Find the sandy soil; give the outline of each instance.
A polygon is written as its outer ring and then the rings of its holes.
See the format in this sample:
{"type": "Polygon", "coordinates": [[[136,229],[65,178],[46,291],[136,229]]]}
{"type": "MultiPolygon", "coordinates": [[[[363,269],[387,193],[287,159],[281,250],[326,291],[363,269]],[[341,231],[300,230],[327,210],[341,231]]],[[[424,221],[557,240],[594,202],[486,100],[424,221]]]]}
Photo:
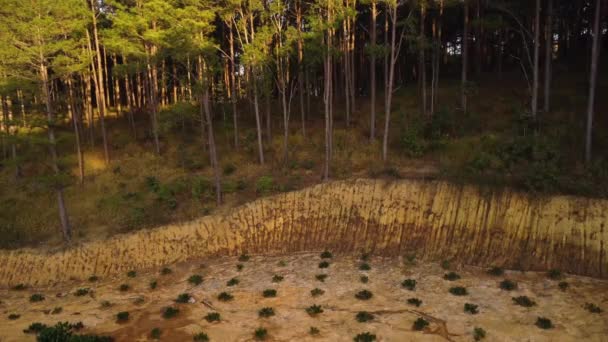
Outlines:
{"type": "Polygon", "coordinates": [[[360,260],[356,256],[334,255],[328,268],[319,268],[320,257],[317,252],[282,256],[252,256],[246,263],[227,257],[170,265],[172,274],[162,276],[160,269],[138,274],[134,279],[126,276],[83,283],[66,283],[48,288],[28,288],[21,291],[0,289],[0,342],[35,341],[35,336],[23,332],[33,321],[51,325],[59,321],[82,322],[86,327],[79,332],[111,335],[118,341],[149,341],[152,328],[161,328],[161,341],[191,341],[194,334],[204,332],[214,341],[254,341],[254,331],[259,327],[267,328],[269,341],[352,341],[355,335],[364,332],[374,333],[379,341],[473,341],[473,329],[481,326],[487,333],[486,341],[608,341],[608,282],[587,278],[567,275],[561,280],[570,283],[566,291],[559,290],[558,282],[538,273],[510,271],[499,277],[488,275],[484,269],[454,265],[450,268],[462,277],[455,281],[444,280],[443,276],[447,271],[438,264],[419,261],[413,264],[398,258],[370,257],[371,270],[359,271],[360,260]],[[537,305],[530,308],[515,305],[511,297],[529,296],[537,305]],[[539,315],[551,319],[555,327],[547,331],[534,326],[539,315]],[[517,282],[518,288],[512,291],[500,290],[498,283],[506,278],[517,282]],[[163,319],[161,313],[166,306],[173,306],[181,310],[175,318],[163,319]],[[372,322],[360,323],[354,318],[359,311],[368,311],[374,315],[372,322]],[[423,331],[413,331],[413,323],[420,316],[431,324],[423,331]],[[173,301],[182,293],[190,293],[196,303],[177,304],[173,301]],[[447,291],[454,286],[465,286],[470,294],[464,296],[454,296],[447,291]],[[400,283],[407,278],[417,279],[417,287],[413,292],[403,288],[400,283]],[[258,318],[258,311],[264,307],[272,307],[277,314],[269,318],[258,318]],[[368,300],[357,300],[354,293],[367,288],[374,296],[368,300]],[[203,317],[210,312],[220,312],[221,322],[208,323],[203,317]],[[466,302],[479,305],[479,314],[464,313],[463,307],[466,302]],[[193,286],[187,280],[192,274],[200,274],[205,279],[201,285],[193,286]],[[116,313],[127,310],[130,314],[129,322],[116,323],[116,313]],[[584,306],[587,302],[597,304],[605,312],[592,314],[584,306]],[[323,312],[313,317],[305,309],[314,304],[321,305],[323,312]],[[216,296],[223,291],[231,293],[235,298],[228,302],[219,301],[216,296]],[[89,295],[79,297],[74,295],[75,290],[85,287],[92,289],[89,295]],[[261,293],[266,289],[277,289],[276,298],[264,298],[261,293]],[[34,293],[44,294],[45,300],[31,304],[29,298],[34,293]],[[407,299],[416,297],[423,301],[420,307],[408,304],[407,299]],[[315,287],[326,292],[314,298],[310,292],[315,287]],[[238,277],[239,284],[228,287],[226,281],[238,277]],[[310,327],[317,327],[320,332],[316,337],[309,334],[310,327]],[[130,284],[130,290],[123,292],[119,290],[120,284],[130,284]],[[328,275],[324,282],[317,280],[315,276],[324,273],[328,275]],[[281,282],[272,282],[275,274],[285,277],[281,282]],[[153,290],[148,287],[154,279],[159,285],[153,290]],[[9,314],[21,315],[17,320],[9,320],[9,314]],[[359,279],[364,274],[370,281],[365,284],[359,279]],[[62,307],[61,313],[50,313],[56,307],[62,307]],[[110,301],[111,307],[103,307],[102,301],[110,301]],[[244,264],[242,271],[237,270],[236,264],[244,264]]]}

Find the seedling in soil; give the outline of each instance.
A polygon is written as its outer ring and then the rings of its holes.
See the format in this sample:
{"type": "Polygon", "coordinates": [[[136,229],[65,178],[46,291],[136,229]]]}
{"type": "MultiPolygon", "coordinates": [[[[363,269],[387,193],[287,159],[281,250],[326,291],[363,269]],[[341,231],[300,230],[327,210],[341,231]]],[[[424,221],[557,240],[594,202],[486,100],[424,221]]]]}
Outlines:
{"type": "Polygon", "coordinates": [[[198,275],[193,275],[188,278],[188,282],[193,285],[195,286],[200,285],[203,281],[203,280],[202,276],[197,274],[198,275]]]}
{"type": "Polygon", "coordinates": [[[562,278],[562,273],[560,270],[556,269],[552,269],[547,272],[547,277],[553,280],[558,280],[562,278]]]}
{"type": "Polygon", "coordinates": [[[191,297],[191,295],[187,293],[183,293],[179,295],[178,296],[175,301],[177,303],[188,303],[191,297]]]}
{"type": "Polygon", "coordinates": [[[361,278],[360,279],[361,283],[368,283],[369,279],[368,276],[363,275],[359,277],[361,278]]]}
{"type": "Polygon", "coordinates": [[[355,298],[359,299],[360,300],[368,300],[372,298],[373,296],[372,292],[371,292],[367,290],[361,290],[355,294],[355,298]]]}
{"type": "Polygon", "coordinates": [[[407,300],[408,304],[413,305],[417,307],[421,306],[422,302],[423,301],[417,298],[410,298],[407,300]]]}
{"type": "Polygon", "coordinates": [[[131,287],[127,284],[122,284],[119,286],[119,290],[122,292],[125,292],[129,290],[130,288],[131,287]]]}
{"type": "Polygon", "coordinates": [[[358,312],[356,316],[356,320],[361,323],[362,323],[374,320],[374,315],[370,313],[365,311],[360,311],[362,312],[358,312]]]}
{"type": "Polygon", "coordinates": [[[243,255],[239,256],[238,261],[242,262],[246,262],[250,260],[250,256],[246,254],[241,254],[243,255]]]}
{"type": "Polygon", "coordinates": [[[239,284],[239,280],[236,278],[231,278],[227,283],[226,285],[229,286],[234,286],[239,284]]]}
{"type": "Polygon", "coordinates": [[[128,321],[129,319],[129,312],[123,311],[124,312],[119,312],[116,316],[117,321],[118,323],[122,323],[128,321]]]}
{"type": "Polygon", "coordinates": [[[274,289],[267,289],[263,291],[263,297],[268,298],[276,297],[277,291],[274,289]]]}
{"type": "Polygon", "coordinates": [[[210,312],[212,313],[208,313],[204,318],[207,322],[219,322],[221,318],[220,315],[220,313],[216,312],[210,312]]]}
{"type": "Polygon", "coordinates": [[[46,299],[45,298],[42,294],[32,294],[30,298],[30,302],[40,302],[46,299]]]}
{"type": "Polygon", "coordinates": [[[18,314],[10,314],[9,316],[8,314],[8,319],[11,320],[16,320],[20,318],[20,315],[18,314]]]}
{"type": "Polygon", "coordinates": [[[554,327],[550,319],[549,319],[542,317],[538,317],[536,322],[535,325],[540,328],[543,329],[550,329],[554,327]]]}
{"type": "Polygon", "coordinates": [[[88,279],[89,282],[97,282],[99,279],[99,277],[94,275],[92,277],[91,275],[88,279]]]}
{"type": "Polygon", "coordinates": [[[366,333],[361,333],[355,336],[354,338],[354,342],[371,342],[376,341],[376,335],[372,334],[368,332],[364,332],[366,333]]]}
{"type": "MultiPolygon", "coordinates": [[[[62,307],[55,307],[50,313],[54,315],[57,314],[61,313],[63,311],[62,307]]],[[[102,308],[104,303],[105,302],[102,302],[102,308]]]]}
{"type": "Polygon", "coordinates": [[[602,312],[603,310],[599,307],[596,305],[592,303],[586,303],[584,307],[585,307],[585,309],[592,313],[596,313],[598,314],[602,312]]]}
{"type": "Polygon", "coordinates": [[[531,307],[536,305],[535,301],[531,300],[529,297],[525,296],[521,296],[517,297],[513,297],[512,299],[516,305],[519,305],[525,307],[531,307]]]}
{"type": "Polygon", "coordinates": [[[326,274],[318,274],[314,277],[318,280],[322,282],[326,281],[324,280],[329,276],[326,274]]]}
{"type": "Polygon", "coordinates": [[[321,306],[317,305],[313,305],[307,308],[306,307],[306,311],[310,316],[314,316],[318,314],[323,313],[323,310],[321,306]]]}
{"type": "Polygon", "coordinates": [[[452,295],[459,296],[463,296],[468,295],[468,292],[466,288],[462,287],[453,287],[449,289],[449,291],[452,295]]]}
{"type": "Polygon", "coordinates": [[[479,313],[478,306],[478,305],[473,304],[469,303],[465,303],[464,306],[464,312],[467,313],[474,314],[472,315],[479,313]]]}
{"type": "Polygon", "coordinates": [[[461,278],[460,275],[454,272],[450,272],[443,275],[445,276],[443,277],[445,280],[452,281],[459,280],[461,278]]]}
{"type": "Polygon", "coordinates": [[[319,263],[318,266],[320,268],[328,268],[330,266],[329,262],[325,261],[323,261],[319,263]]]}
{"type": "Polygon", "coordinates": [[[48,326],[44,324],[39,322],[37,322],[30,324],[30,325],[27,329],[23,330],[24,333],[29,334],[36,334],[40,333],[43,329],[47,328],[48,326]]]}
{"type": "Polygon", "coordinates": [[[160,328],[155,328],[151,330],[150,336],[151,338],[156,340],[160,339],[162,333],[160,328]]]}
{"type": "Polygon", "coordinates": [[[324,294],[326,292],[323,290],[318,288],[314,288],[316,289],[311,290],[311,295],[314,297],[320,296],[324,294]]]}
{"type": "Polygon", "coordinates": [[[560,289],[560,290],[564,291],[568,289],[569,287],[569,283],[565,281],[561,281],[563,282],[559,282],[558,286],[560,289]]]}
{"type": "Polygon", "coordinates": [[[207,334],[202,332],[193,336],[193,341],[198,342],[208,342],[209,340],[209,338],[207,334]]]}
{"type": "Polygon", "coordinates": [[[417,331],[421,331],[430,324],[429,323],[429,322],[422,318],[418,318],[413,324],[413,330],[417,331]]]}
{"type": "Polygon", "coordinates": [[[283,281],[284,277],[280,275],[274,275],[272,279],[273,284],[274,283],[278,283],[282,281],[283,281]]]}
{"type": "Polygon", "coordinates": [[[239,272],[243,270],[244,266],[243,264],[237,264],[236,267],[239,272]]]}
{"type": "Polygon", "coordinates": [[[477,327],[475,327],[473,331],[473,336],[475,341],[480,341],[486,337],[486,332],[483,328],[477,327]]]}
{"type": "Polygon", "coordinates": [[[178,315],[179,311],[179,309],[171,307],[167,307],[162,310],[162,317],[166,319],[169,319],[174,317],[178,315]]]}
{"type": "Polygon", "coordinates": [[[28,287],[24,284],[20,283],[21,284],[18,284],[12,287],[11,289],[17,291],[22,291],[26,289],[28,287]]]}
{"type": "Polygon", "coordinates": [[[333,257],[332,253],[326,250],[327,251],[322,252],[320,255],[321,258],[324,259],[328,259],[333,257]]]}
{"type": "Polygon", "coordinates": [[[412,279],[407,279],[403,281],[401,285],[405,288],[411,291],[414,291],[416,286],[416,280],[412,279]]]}
{"type": "Polygon", "coordinates": [[[156,280],[152,280],[149,284],[150,289],[153,290],[157,288],[158,284],[156,280]]]}
{"type": "Polygon", "coordinates": [[[490,275],[495,276],[501,276],[504,274],[504,270],[502,268],[495,266],[491,268],[486,272],[490,275]]]}
{"type": "Polygon", "coordinates": [[[232,300],[235,298],[232,295],[226,292],[223,292],[218,295],[218,300],[225,302],[227,302],[232,300]]]}
{"type": "Polygon", "coordinates": [[[366,271],[367,271],[371,270],[371,266],[367,263],[361,263],[359,266],[359,270],[366,271]]]}
{"type": "Polygon", "coordinates": [[[499,283],[499,287],[503,290],[509,291],[514,290],[517,288],[517,283],[507,279],[506,279],[499,283]]]}
{"type": "Polygon", "coordinates": [[[315,336],[320,334],[320,330],[318,328],[314,327],[310,327],[309,332],[310,335],[315,336]]]}
{"type": "Polygon", "coordinates": [[[168,275],[172,273],[172,270],[170,268],[166,267],[165,266],[162,270],[161,268],[161,275],[168,275]]]}
{"type": "Polygon", "coordinates": [[[264,340],[267,338],[268,334],[267,329],[263,328],[259,328],[255,330],[254,335],[255,339],[258,340],[264,340]]]}
{"type": "Polygon", "coordinates": [[[137,275],[136,271],[132,270],[128,272],[127,271],[127,276],[130,278],[135,278],[137,275]]]}
{"type": "Polygon", "coordinates": [[[84,296],[88,294],[89,294],[90,290],[89,288],[79,288],[81,289],[77,289],[74,294],[76,296],[84,296]]]}
{"type": "Polygon", "coordinates": [[[261,309],[260,309],[258,313],[259,317],[263,318],[267,318],[275,315],[274,309],[270,307],[265,307],[261,309]]]}

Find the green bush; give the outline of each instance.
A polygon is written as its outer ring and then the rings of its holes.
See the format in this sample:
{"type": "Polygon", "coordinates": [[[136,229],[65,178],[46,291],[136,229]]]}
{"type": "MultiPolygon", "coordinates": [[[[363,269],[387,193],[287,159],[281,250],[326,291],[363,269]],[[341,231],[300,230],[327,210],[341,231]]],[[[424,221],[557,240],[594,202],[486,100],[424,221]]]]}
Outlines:
{"type": "Polygon", "coordinates": [[[236,267],[239,272],[243,270],[244,266],[243,264],[237,264],[236,267]]]}
{"type": "Polygon", "coordinates": [[[161,275],[168,275],[172,273],[172,270],[170,268],[166,267],[165,267],[161,269],[161,275]]]}
{"type": "Polygon", "coordinates": [[[507,279],[506,279],[499,283],[500,290],[501,289],[507,291],[511,291],[517,289],[517,283],[507,279]]]}
{"type": "Polygon", "coordinates": [[[34,294],[30,296],[30,302],[40,302],[45,300],[45,299],[44,295],[40,294],[34,294]]]}
{"type": "Polygon", "coordinates": [[[128,291],[130,288],[131,287],[127,284],[121,284],[119,287],[119,291],[124,292],[128,291]]]}
{"type": "Polygon", "coordinates": [[[402,287],[403,287],[411,291],[414,291],[416,287],[417,282],[413,279],[406,279],[401,283],[402,287]]]}
{"type": "MultiPolygon", "coordinates": [[[[55,307],[51,312],[52,315],[58,314],[62,312],[63,311],[62,307],[55,307]]],[[[103,302],[101,303],[103,304],[103,302]]],[[[101,306],[103,307],[103,305],[101,306]]]]}
{"type": "Polygon", "coordinates": [[[355,298],[361,300],[368,300],[372,298],[373,297],[373,293],[371,291],[367,290],[361,290],[355,294],[355,298]]]}
{"type": "Polygon", "coordinates": [[[261,309],[260,309],[258,313],[259,317],[263,318],[267,318],[275,315],[275,312],[273,308],[269,307],[265,307],[261,309]]]}
{"type": "Polygon", "coordinates": [[[586,303],[584,306],[584,308],[588,311],[592,313],[596,313],[598,314],[602,313],[603,310],[601,308],[596,305],[592,303],[586,303]]]}
{"type": "Polygon", "coordinates": [[[367,263],[361,263],[359,266],[359,270],[366,271],[367,271],[371,270],[371,266],[367,263]]]}
{"type": "Polygon", "coordinates": [[[368,276],[363,275],[359,277],[361,278],[360,279],[361,283],[365,283],[364,284],[368,283],[369,279],[368,276]]]}
{"type": "Polygon", "coordinates": [[[478,305],[473,304],[469,303],[465,303],[464,306],[464,311],[465,313],[469,313],[474,315],[478,313],[479,312],[478,307],[478,305]]]}
{"type": "Polygon", "coordinates": [[[124,312],[119,312],[116,316],[116,321],[120,323],[125,322],[129,320],[129,312],[123,311],[124,312]]]}
{"type": "Polygon", "coordinates": [[[22,291],[28,288],[27,287],[25,284],[23,284],[21,283],[16,285],[12,287],[11,286],[11,290],[18,291],[22,291]]]}
{"type": "Polygon", "coordinates": [[[76,290],[74,294],[76,296],[84,296],[90,293],[90,289],[88,288],[80,288],[76,290]]]}
{"type": "Polygon", "coordinates": [[[283,281],[284,277],[279,275],[277,275],[275,274],[272,278],[272,282],[274,283],[278,283],[283,281]]]}
{"type": "Polygon", "coordinates": [[[207,334],[203,332],[202,332],[193,336],[193,341],[198,342],[205,342],[209,341],[209,338],[207,334]]]}
{"type": "Polygon", "coordinates": [[[357,313],[356,317],[355,317],[357,321],[362,323],[365,322],[371,321],[374,319],[374,315],[370,313],[365,311],[362,311],[357,313]]]}
{"type": "Polygon", "coordinates": [[[269,298],[276,297],[277,291],[274,289],[265,289],[262,294],[264,298],[269,298]]]}
{"type": "Polygon", "coordinates": [[[257,340],[264,340],[267,338],[268,334],[267,329],[261,327],[257,329],[256,329],[254,333],[254,338],[257,340]]]}
{"type": "Polygon", "coordinates": [[[536,305],[536,303],[528,297],[526,296],[519,296],[517,297],[513,297],[512,299],[515,304],[518,305],[525,307],[531,307],[536,305]]]}
{"type": "Polygon", "coordinates": [[[151,282],[150,280],[149,287],[152,291],[153,290],[157,288],[158,284],[156,280],[152,280],[151,282]]]}
{"type": "Polygon", "coordinates": [[[195,274],[197,275],[193,275],[188,278],[188,282],[193,285],[196,286],[200,285],[203,281],[203,279],[201,275],[195,274]]]}
{"type": "Polygon", "coordinates": [[[311,316],[314,316],[324,312],[320,305],[313,305],[306,308],[306,312],[311,316]]]}
{"type": "Polygon", "coordinates": [[[376,341],[376,335],[372,334],[368,332],[364,332],[364,333],[357,334],[354,338],[354,342],[371,342],[376,341]]]}
{"type": "Polygon", "coordinates": [[[452,287],[449,289],[449,293],[456,296],[464,296],[468,294],[468,292],[466,288],[462,287],[452,287]]]}
{"type": "Polygon", "coordinates": [[[324,282],[328,276],[327,274],[318,274],[314,277],[319,281],[324,282]]]}
{"type": "Polygon", "coordinates": [[[475,327],[473,331],[473,336],[475,341],[480,341],[486,337],[486,332],[483,328],[477,327],[475,327]]]}
{"type": "Polygon", "coordinates": [[[223,292],[218,295],[218,300],[225,302],[226,302],[230,301],[234,299],[233,295],[230,294],[226,292],[223,292]]]}
{"type": "Polygon", "coordinates": [[[413,323],[413,330],[420,331],[429,326],[429,322],[424,319],[420,317],[413,323]]]}
{"type": "Polygon", "coordinates": [[[210,313],[209,313],[204,317],[206,321],[211,323],[212,322],[216,322],[220,321],[221,318],[220,313],[216,312],[212,312],[210,313]]]}
{"type": "Polygon", "coordinates": [[[238,285],[240,281],[239,280],[238,278],[231,278],[227,283],[226,285],[229,286],[233,286],[238,285]]]}
{"type": "Polygon", "coordinates": [[[314,297],[320,296],[324,294],[326,292],[323,290],[318,288],[314,288],[316,289],[311,290],[311,295],[314,297]]]}
{"type": "Polygon", "coordinates": [[[174,317],[178,315],[180,310],[176,308],[169,306],[170,307],[165,307],[162,311],[162,317],[165,319],[169,319],[174,317]]]}
{"type": "Polygon", "coordinates": [[[175,300],[176,303],[188,303],[191,297],[191,295],[187,293],[181,293],[183,294],[179,294],[177,298],[175,300]]]}
{"type": "Polygon", "coordinates": [[[445,276],[443,277],[445,280],[452,281],[459,280],[461,278],[460,275],[454,272],[450,272],[443,275],[445,276]]]}
{"type": "Polygon", "coordinates": [[[9,314],[8,317],[9,320],[16,320],[20,318],[21,316],[18,314],[9,314]]]}
{"type": "Polygon", "coordinates": [[[275,186],[274,179],[270,176],[262,176],[257,180],[256,185],[256,192],[259,194],[267,194],[275,190],[275,186]]]}
{"type": "Polygon", "coordinates": [[[421,306],[422,302],[423,301],[417,298],[409,298],[407,301],[408,304],[413,305],[417,307],[421,306]]]}
{"type": "Polygon", "coordinates": [[[547,277],[553,280],[558,280],[562,278],[562,273],[560,270],[556,269],[552,269],[547,272],[547,277]]]}
{"type": "Polygon", "coordinates": [[[333,254],[330,252],[326,250],[324,251],[320,254],[320,256],[322,259],[326,259],[333,258],[333,254]]]}
{"type": "Polygon", "coordinates": [[[320,268],[328,268],[330,265],[330,263],[326,261],[323,261],[319,263],[318,266],[320,268]]]}
{"type": "Polygon", "coordinates": [[[540,328],[543,329],[547,330],[548,329],[552,329],[554,326],[551,320],[543,317],[538,317],[536,322],[535,325],[540,328]]]}
{"type": "Polygon", "coordinates": [[[36,322],[31,324],[30,325],[27,329],[26,328],[23,332],[27,334],[36,334],[40,333],[43,329],[47,328],[48,326],[44,324],[39,322],[36,322]]]}
{"type": "Polygon", "coordinates": [[[137,274],[136,271],[132,270],[128,272],[127,271],[127,276],[131,278],[135,278],[137,274]]]}
{"type": "Polygon", "coordinates": [[[74,335],[72,330],[77,330],[77,328],[81,326],[77,324],[71,324],[67,322],[61,322],[51,327],[44,327],[39,333],[37,337],[37,342],[111,342],[115,340],[109,336],[85,335],[74,335]]]}

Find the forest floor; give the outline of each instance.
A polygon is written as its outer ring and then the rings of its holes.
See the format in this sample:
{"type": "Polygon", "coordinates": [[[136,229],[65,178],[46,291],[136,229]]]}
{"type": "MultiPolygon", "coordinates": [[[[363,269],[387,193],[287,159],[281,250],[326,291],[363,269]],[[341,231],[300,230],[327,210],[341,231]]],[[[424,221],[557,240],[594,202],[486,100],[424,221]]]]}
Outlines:
{"type": "Polygon", "coordinates": [[[608,333],[608,312],[591,313],[586,304],[593,303],[605,309],[608,304],[608,282],[579,276],[562,275],[559,280],[551,279],[544,273],[508,271],[499,276],[490,275],[486,270],[469,266],[441,264],[405,259],[371,257],[365,262],[354,256],[338,255],[323,260],[318,254],[301,253],[281,256],[252,256],[247,261],[234,257],[207,259],[166,266],[170,271],[160,269],[87,283],[66,283],[46,288],[26,288],[22,290],[0,290],[0,342],[35,341],[35,335],[23,333],[34,321],[50,325],[64,321],[84,324],[77,334],[111,335],[117,341],[149,341],[154,328],[160,329],[160,341],[191,341],[194,335],[204,332],[213,341],[252,341],[256,328],[266,328],[269,341],[352,341],[357,334],[368,332],[376,335],[379,341],[472,341],[475,327],[485,330],[487,341],[604,341],[608,333]],[[536,305],[529,307],[517,306],[512,298],[527,295],[536,305]],[[540,316],[550,319],[553,327],[544,331],[535,324],[540,316]],[[169,306],[180,310],[173,318],[162,318],[162,311],[169,306]],[[518,285],[511,291],[501,289],[499,283],[507,278],[518,285]],[[354,295],[365,288],[373,294],[369,300],[358,300],[354,295]],[[356,316],[361,310],[373,314],[369,322],[358,322],[356,316]],[[185,292],[194,299],[190,303],[175,303],[176,297],[185,292]],[[275,315],[267,318],[259,317],[258,311],[266,307],[273,308],[275,315]],[[408,277],[417,281],[414,291],[403,288],[402,283],[408,277]],[[413,324],[419,317],[430,323],[420,331],[415,330],[413,324]],[[466,288],[468,295],[454,296],[449,290],[458,286],[466,288]],[[203,317],[212,312],[220,313],[220,322],[209,322],[203,317]],[[464,311],[465,302],[477,305],[478,314],[471,314],[464,311]],[[320,305],[322,312],[312,316],[305,310],[313,305],[320,305]],[[202,275],[202,284],[194,285],[187,280],[193,275],[202,275]],[[453,281],[445,280],[444,275],[449,272],[456,272],[461,278],[453,281]],[[218,294],[229,292],[234,298],[226,302],[218,300],[218,294]],[[116,322],[118,312],[129,312],[128,321],[116,322]],[[276,297],[266,298],[262,295],[265,289],[276,289],[276,297]],[[32,303],[29,298],[34,293],[43,294],[44,300],[32,303]],[[411,298],[418,298],[423,302],[418,307],[407,302],[411,298]],[[76,291],[85,288],[90,291],[82,296],[75,296],[76,291]],[[128,291],[119,291],[120,284],[129,284],[128,291]],[[320,289],[324,292],[313,297],[310,290],[320,289]],[[328,268],[318,268],[321,261],[329,262],[328,268]],[[228,287],[227,281],[238,278],[238,283],[228,287]],[[315,277],[325,273],[328,277],[322,282],[315,277]],[[317,335],[310,335],[311,326],[319,330],[317,335]],[[371,269],[361,270],[362,263],[367,263],[371,269]],[[559,282],[567,282],[568,288],[562,289],[559,282]],[[151,289],[149,284],[155,281],[158,287],[151,289]],[[20,316],[9,321],[9,314],[20,316]],[[365,284],[361,279],[362,275],[369,278],[365,284]]]}

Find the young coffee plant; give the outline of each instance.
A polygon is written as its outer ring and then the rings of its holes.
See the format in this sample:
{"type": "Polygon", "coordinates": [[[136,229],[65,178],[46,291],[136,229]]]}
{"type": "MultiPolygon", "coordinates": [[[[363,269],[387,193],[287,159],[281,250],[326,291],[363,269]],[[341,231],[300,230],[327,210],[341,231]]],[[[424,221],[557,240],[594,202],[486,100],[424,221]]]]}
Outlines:
{"type": "Polygon", "coordinates": [[[584,308],[588,311],[592,313],[596,313],[598,314],[602,313],[603,310],[598,306],[592,303],[586,303],[584,306],[584,308]]]}
{"type": "Polygon", "coordinates": [[[459,287],[452,287],[449,289],[449,293],[456,296],[464,296],[468,294],[468,292],[466,288],[458,286],[459,287]]]}
{"type": "Polygon", "coordinates": [[[507,291],[511,291],[517,289],[518,286],[516,282],[506,279],[502,281],[499,284],[500,289],[507,291]]]}
{"type": "Polygon", "coordinates": [[[306,308],[306,312],[311,316],[314,316],[324,312],[321,306],[317,305],[313,305],[306,308]]]}
{"type": "Polygon", "coordinates": [[[478,307],[478,305],[473,304],[469,303],[465,303],[464,306],[464,311],[465,313],[476,314],[479,312],[478,307]]]}
{"type": "Polygon", "coordinates": [[[359,266],[359,270],[366,271],[367,271],[371,270],[371,266],[367,263],[361,263],[359,266]]]}
{"type": "Polygon", "coordinates": [[[357,313],[356,317],[355,317],[357,321],[362,323],[366,322],[371,321],[374,319],[374,315],[370,313],[365,311],[362,311],[357,313]]]}
{"type": "Polygon", "coordinates": [[[310,291],[310,292],[313,297],[315,297],[323,295],[325,292],[324,290],[317,288],[314,289],[310,291]]]}
{"type": "Polygon", "coordinates": [[[429,322],[426,320],[420,317],[413,323],[413,330],[417,331],[421,331],[428,326],[429,326],[429,322]]]}
{"type": "Polygon", "coordinates": [[[413,279],[406,279],[401,283],[402,287],[403,287],[411,291],[414,291],[416,287],[417,282],[413,279]]]}
{"type": "Polygon", "coordinates": [[[163,308],[162,313],[162,317],[165,319],[169,319],[174,317],[178,315],[180,310],[176,308],[170,306],[168,307],[163,308]]]}
{"type": "Polygon", "coordinates": [[[421,306],[422,302],[423,301],[417,298],[409,298],[407,301],[408,304],[413,305],[417,307],[421,306]]]}
{"type": "Polygon", "coordinates": [[[160,275],[167,275],[172,274],[172,270],[170,268],[166,267],[165,267],[163,268],[162,268],[160,273],[162,274],[160,275]]]}
{"type": "Polygon", "coordinates": [[[125,322],[129,320],[129,312],[124,311],[122,312],[117,313],[116,318],[117,322],[121,323],[125,322]]]}
{"type": "Polygon", "coordinates": [[[74,294],[76,296],[84,296],[90,293],[90,289],[88,288],[80,288],[76,290],[74,294]]]}
{"type": "Polygon", "coordinates": [[[190,294],[186,293],[181,293],[183,294],[179,294],[177,298],[175,300],[176,303],[188,303],[192,297],[191,296],[190,294]]]}
{"type": "Polygon", "coordinates": [[[119,291],[124,292],[128,291],[130,288],[131,287],[127,284],[121,284],[119,287],[119,291]]]}
{"type": "Polygon", "coordinates": [[[219,294],[217,298],[221,301],[226,302],[230,301],[234,299],[233,295],[230,295],[232,294],[225,292],[223,292],[219,294]]]}
{"type": "Polygon", "coordinates": [[[460,279],[461,278],[460,275],[454,272],[450,272],[445,274],[444,275],[443,279],[450,281],[455,281],[460,279]]]}
{"type": "Polygon", "coordinates": [[[376,335],[368,332],[364,332],[364,333],[357,334],[354,338],[354,342],[372,342],[377,340],[376,335]]]}
{"type": "Polygon", "coordinates": [[[547,277],[553,280],[558,280],[562,278],[562,273],[560,270],[556,269],[552,269],[547,272],[547,277]]]}
{"type": "Polygon", "coordinates": [[[160,328],[153,328],[150,333],[150,337],[153,339],[157,340],[161,338],[162,332],[160,328]]]}
{"type": "Polygon", "coordinates": [[[203,332],[201,332],[193,336],[193,341],[196,342],[208,342],[209,340],[209,338],[207,334],[203,332]]]}
{"type": "Polygon", "coordinates": [[[273,308],[269,307],[265,307],[261,309],[258,312],[259,317],[263,318],[267,318],[275,315],[275,312],[273,308]]]}
{"type": "Polygon", "coordinates": [[[280,275],[277,275],[275,274],[272,279],[273,284],[274,283],[278,283],[283,281],[284,279],[284,277],[280,275]]]}
{"type": "Polygon", "coordinates": [[[130,278],[135,278],[137,275],[136,271],[132,270],[128,272],[127,271],[127,276],[130,278]]]}
{"type": "Polygon", "coordinates": [[[372,292],[368,290],[361,290],[355,294],[355,298],[359,299],[360,300],[368,300],[372,298],[373,296],[372,292]]]}
{"type": "Polygon", "coordinates": [[[320,330],[317,327],[311,326],[309,330],[309,334],[312,336],[316,336],[320,334],[320,330]]]}
{"type": "Polygon", "coordinates": [[[149,284],[149,288],[152,290],[156,289],[158,285],[158,282],[155,280],[151,280],[149,284]]]}
{"type": "Polygon", "coordinates": [[[264,298],[269,298],[276,297],[277,293],[278,292],[274,289],[265,289],[262,294],[264,298]]]}
{"type": "Polygon", "coordinates": [[[322,259],[326,259],[333,258],[333,257],[332,253],[326,250],[320,254],[320,256],[322,259]]]}
{"type": "Polygon", "coordinates": [[[208,313],[204,318],[207,322],[219,322],[221,318],[220,313],[216,312],[210,312],[212,313],[208,313]]]}
{"type": "Polygon", "coordinates": [[[369,282],[369,280],[368,276],[363,275],[361,276],[360,277],[360,282],[365,284],[369,282]]]}
{"type": "Polygon", "coordinates": [[[554,327],[552,321],[549,319],[542,317],[538,317],[536,322],[535,325],[540,328],[543,329],[550,329],[554,327]]]}
{"type": "Polygon", "coordinates": [[[40,302],[45,300],[45,299],[44,295],[40,294],[34,294],[30,296],[30,302],[40,302]]]}
{"type": "Polygon", "coordinates": [[[486,272],[490,275],[495,276],[501,276],[504,274],[504,270],[502,268],[495,266],[491,268],[486,272]]]}
{"type": "Polygon", "coordinates": [[[324,282],[328,276],[327,274],[318,274],[314,277],[319,281],[324,282]]]}
{"type": "Polygon", "coordinates": [[[243,255],[239,256],[238,261],[242,262],[246,262],[250,260],[250,256],[246,254],[241,254],[243,255]]]}
{"type": "Polygon", "coordinates": [[[323,261],[319,263],[318,266],[320,268],[328,268],[330,265],[330,263],[326,261],[323,261]]]}
{"type": "Polygon", "coordinates": [[[475,327],[473,331],[473,337],[475,341],[479,341],[483,340],[486,336],[486,332],[483,328],[477,327],[475,327]]]}
{"type": "Polygon", "coordinates": [[[193,285],[196,286],[200,285],[203,281],[203,279],[201,275],[196,274],[194,275],[193,275],[188,278],[188,282],[193,285]]]}
{"type": "Polygon", "coordinates": [[[256,329],[254,333],[254,338],[257,340],[265,340],[268,336],[268,334],[267,329],[261,327],[257,329],[256,329]]]}
{"type": "Polygon", "coordinates": [[[536,305],[535,301],[531,300],[529,297],[525,296],[519,296],[517,297],[513,297],[512,299],[514,303],[514,304],[519,305],[523,307],[531,307],[536,305]]]}
{"type": "Polygon", "coordinates": [[[228,281],[227,281],[226,285],[230,287],[230,286],[234,286],[239,284],[239,282],[240,282],[238,278],[232,278],[228,281]]]}

